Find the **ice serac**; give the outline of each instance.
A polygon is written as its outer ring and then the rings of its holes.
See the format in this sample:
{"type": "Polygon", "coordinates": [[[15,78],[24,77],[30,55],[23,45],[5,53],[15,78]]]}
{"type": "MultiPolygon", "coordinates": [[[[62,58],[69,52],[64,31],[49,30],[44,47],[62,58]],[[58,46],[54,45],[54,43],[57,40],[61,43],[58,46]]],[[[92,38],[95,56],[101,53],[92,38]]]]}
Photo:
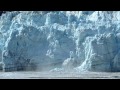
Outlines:
{"type": "Polygon", "coordinates": [[[4,71],[8,71],[29,70],[49,70],[53,69],[58,68],[57,70],[75,70],[80,71],[84,70],[95,71],[120,71],[120,59],[119,61],[120,55],[120,19],[120,12],[118,11],[52,11],[54,12],[48,11],[16,11],[12,12],[7,12],[0,17],[0,57],[1,65],[4,71]]]}

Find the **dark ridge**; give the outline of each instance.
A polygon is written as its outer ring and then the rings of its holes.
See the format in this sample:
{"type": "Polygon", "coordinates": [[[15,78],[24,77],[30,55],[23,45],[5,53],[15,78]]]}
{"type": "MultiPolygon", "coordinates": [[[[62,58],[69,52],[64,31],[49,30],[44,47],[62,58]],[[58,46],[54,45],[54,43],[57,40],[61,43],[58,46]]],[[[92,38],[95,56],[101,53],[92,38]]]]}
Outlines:
{"type": "Polygon", "coordinates": [[[10,12],[12,11],[0,11],[0,17],[3,13],[10,12]]]}
{"type": "Polygon", "coordinates": [[[4,11],[0,11],[0,16],[4,13],[6,12],[4,11]]]}

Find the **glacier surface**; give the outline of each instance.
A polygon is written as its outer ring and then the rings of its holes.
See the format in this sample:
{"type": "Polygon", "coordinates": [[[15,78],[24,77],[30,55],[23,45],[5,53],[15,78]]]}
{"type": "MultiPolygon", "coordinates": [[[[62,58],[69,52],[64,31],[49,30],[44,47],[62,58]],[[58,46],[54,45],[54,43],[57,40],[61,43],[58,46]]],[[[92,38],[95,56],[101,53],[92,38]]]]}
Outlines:
{"type": "Polygon", "coordinates": [[[7,12],[1,15],[0,18],[0,69],[3,69],[3,71],[8,71],[31,70],[48,70],[52,71],[63,70],[70,70],[81,71],[85,70],[92,71],[120,71],[120,12],[118,11],[14,11],[12,12],[7,12]]]}

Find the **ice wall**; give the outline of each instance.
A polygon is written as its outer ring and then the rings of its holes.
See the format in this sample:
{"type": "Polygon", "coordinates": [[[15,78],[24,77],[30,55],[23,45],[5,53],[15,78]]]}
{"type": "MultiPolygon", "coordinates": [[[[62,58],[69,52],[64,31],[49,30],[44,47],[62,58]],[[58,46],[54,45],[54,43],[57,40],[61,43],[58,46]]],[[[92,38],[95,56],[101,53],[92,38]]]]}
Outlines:
{"type": "Polygon", "coordinates": [[[52,11],[54,12],[46,11],[18,11],[16,12],[8,12],[4,14],[0,17],[0,59],[3,66],[3,70],[5,71],[9,71],[28,70],[28,69],[33,70],[50,70],[56,68],[62,68],[66,70],[75,70],[79,71],[83,70],[98,71],[119,71],[120,69],[120,64],[119,59],[120,55],[120,26],[119,28],[120,12],[118,11],[76,11],[70,12],[72,11],[52,11]]]}

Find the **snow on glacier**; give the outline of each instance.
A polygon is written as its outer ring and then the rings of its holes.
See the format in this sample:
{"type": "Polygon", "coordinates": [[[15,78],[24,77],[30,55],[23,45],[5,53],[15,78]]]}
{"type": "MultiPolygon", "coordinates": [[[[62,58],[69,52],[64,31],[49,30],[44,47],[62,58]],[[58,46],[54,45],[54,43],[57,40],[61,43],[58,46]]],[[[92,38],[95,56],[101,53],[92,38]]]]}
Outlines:
{"type": "Polygon", "coordinates": [[[120,19],[120,12],[118,11],[16,11],[12,12],[7,12],[1,16],[0,17],[0,60],[1,64],[0,68],[3,68],[4,71],[8,71],[29,70],[44,70],[57,71],[70,70],[81,71],[85,70],[94,71],[120,71],[120,59],[119,61],[120,55],[120,19]]]}

